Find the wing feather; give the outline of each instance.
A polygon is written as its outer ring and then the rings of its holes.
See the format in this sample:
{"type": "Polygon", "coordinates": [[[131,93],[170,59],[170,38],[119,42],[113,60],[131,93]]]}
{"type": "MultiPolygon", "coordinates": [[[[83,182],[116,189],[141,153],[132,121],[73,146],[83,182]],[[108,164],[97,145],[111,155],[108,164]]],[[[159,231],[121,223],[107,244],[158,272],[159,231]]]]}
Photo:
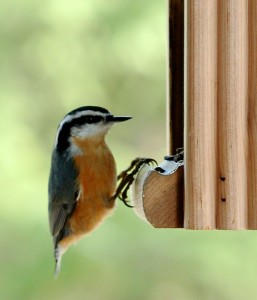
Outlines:
{"type": "Polygon", "coordinates": [[[67,233],[68,229],[66,225],[66,221],[72,213],[75,207],[78,193],[78,186],[77,182],[78,172],[74,164],[74,162],[71,158],[64,154],[60,155],[54,151],[52,157],[52,163],[49,180],[49,201],[48,205],[50,229],[53,236],[55,246],[67,233]]]}

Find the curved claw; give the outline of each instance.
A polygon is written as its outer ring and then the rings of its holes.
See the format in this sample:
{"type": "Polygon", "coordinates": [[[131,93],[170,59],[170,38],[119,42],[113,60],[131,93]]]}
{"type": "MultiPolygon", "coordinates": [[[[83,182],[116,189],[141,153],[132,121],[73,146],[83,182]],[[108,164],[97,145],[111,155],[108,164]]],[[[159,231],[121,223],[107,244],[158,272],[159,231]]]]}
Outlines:
{"type": "Polygon", "coordinates": [[[137,158],[133,160],[128,168],[120,173],[118,176],[118,181],[121,181],[120,182],[113,197],[112,198],[114,201],[117,197],[128,207],[134,207],[130,205],[129,205],[126,199],[127,199],[127,193],[130,187],[133,183],[135,179],[135,175],[139,172],[140,168],[145,164],[156,164],[157,166],[157,162],[153,159],[149,158],[137,158]]]}
{"type": "Polygon", "coordinates": [[[130,208],[134,208],[134,206],[130,205],[127,201],[120,196],[118,197],[120,201],[121,200],[126,206],[130,208]]]}

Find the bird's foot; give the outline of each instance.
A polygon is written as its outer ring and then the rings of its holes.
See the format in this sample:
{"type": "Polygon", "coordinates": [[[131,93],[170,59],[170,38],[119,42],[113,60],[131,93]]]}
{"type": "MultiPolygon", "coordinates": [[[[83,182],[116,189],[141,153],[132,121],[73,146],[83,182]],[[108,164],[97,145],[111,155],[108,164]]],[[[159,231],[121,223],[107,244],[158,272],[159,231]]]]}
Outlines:
{"type": "Polygon", "coordinates": [[[120,173],[118,176],[118,186],[114,195],[112,198],[114,201],[117,197],[118,198],[128,207],[133,207],[128,202],[127,197],[128,199],[127,193],[130,187],[133,183],[137,174],[142,166],[146,164],[150,165],[151,164],[156,164],[157,166],[157,162],[153,159],[149,158],[137,158],[133,160],[128,168],[120,173]]]}

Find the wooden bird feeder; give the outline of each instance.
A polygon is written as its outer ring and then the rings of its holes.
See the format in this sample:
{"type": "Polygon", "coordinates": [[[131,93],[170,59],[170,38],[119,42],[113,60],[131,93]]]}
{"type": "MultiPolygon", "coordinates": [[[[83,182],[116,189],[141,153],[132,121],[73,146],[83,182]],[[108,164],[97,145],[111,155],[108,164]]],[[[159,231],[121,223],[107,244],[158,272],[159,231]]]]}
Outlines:
{"type": "Polygon", "coordinates": [[[184,146],[184,164],[169,166],[170,170],[163,174],[147,167],[142,168],[133,187],[133,196],[136,212],[155,227],[164,228],[211,229],[257,229],[257,0],[169,0],[169,65],[167,106],[168,114],[168,152],[173,155],[176,148],[184,146]]]}

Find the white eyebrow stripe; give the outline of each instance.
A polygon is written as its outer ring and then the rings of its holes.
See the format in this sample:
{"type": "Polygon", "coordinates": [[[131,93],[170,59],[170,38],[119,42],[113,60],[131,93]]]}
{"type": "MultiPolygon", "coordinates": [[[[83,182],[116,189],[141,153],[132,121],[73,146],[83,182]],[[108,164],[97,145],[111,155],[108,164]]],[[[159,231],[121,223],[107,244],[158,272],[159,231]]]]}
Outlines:
{"type": "Polygon", "coordinates": [[[74,114],[70,115],[69,114],[65,116],[63,120],[60,123],[57,130],[54,147],[58,146],[57,145],[57,141],[58,141],[59,134],[64,124],[67,123],[71,122],[74,119],[79,118],[83,116],[89,115],[94,116],[101,116],[105,117],[108,115],[110,115],[110,113],[105,113],[97,111],[90,110],[86,110],[84,111],[80,111],[74,114]]]}

